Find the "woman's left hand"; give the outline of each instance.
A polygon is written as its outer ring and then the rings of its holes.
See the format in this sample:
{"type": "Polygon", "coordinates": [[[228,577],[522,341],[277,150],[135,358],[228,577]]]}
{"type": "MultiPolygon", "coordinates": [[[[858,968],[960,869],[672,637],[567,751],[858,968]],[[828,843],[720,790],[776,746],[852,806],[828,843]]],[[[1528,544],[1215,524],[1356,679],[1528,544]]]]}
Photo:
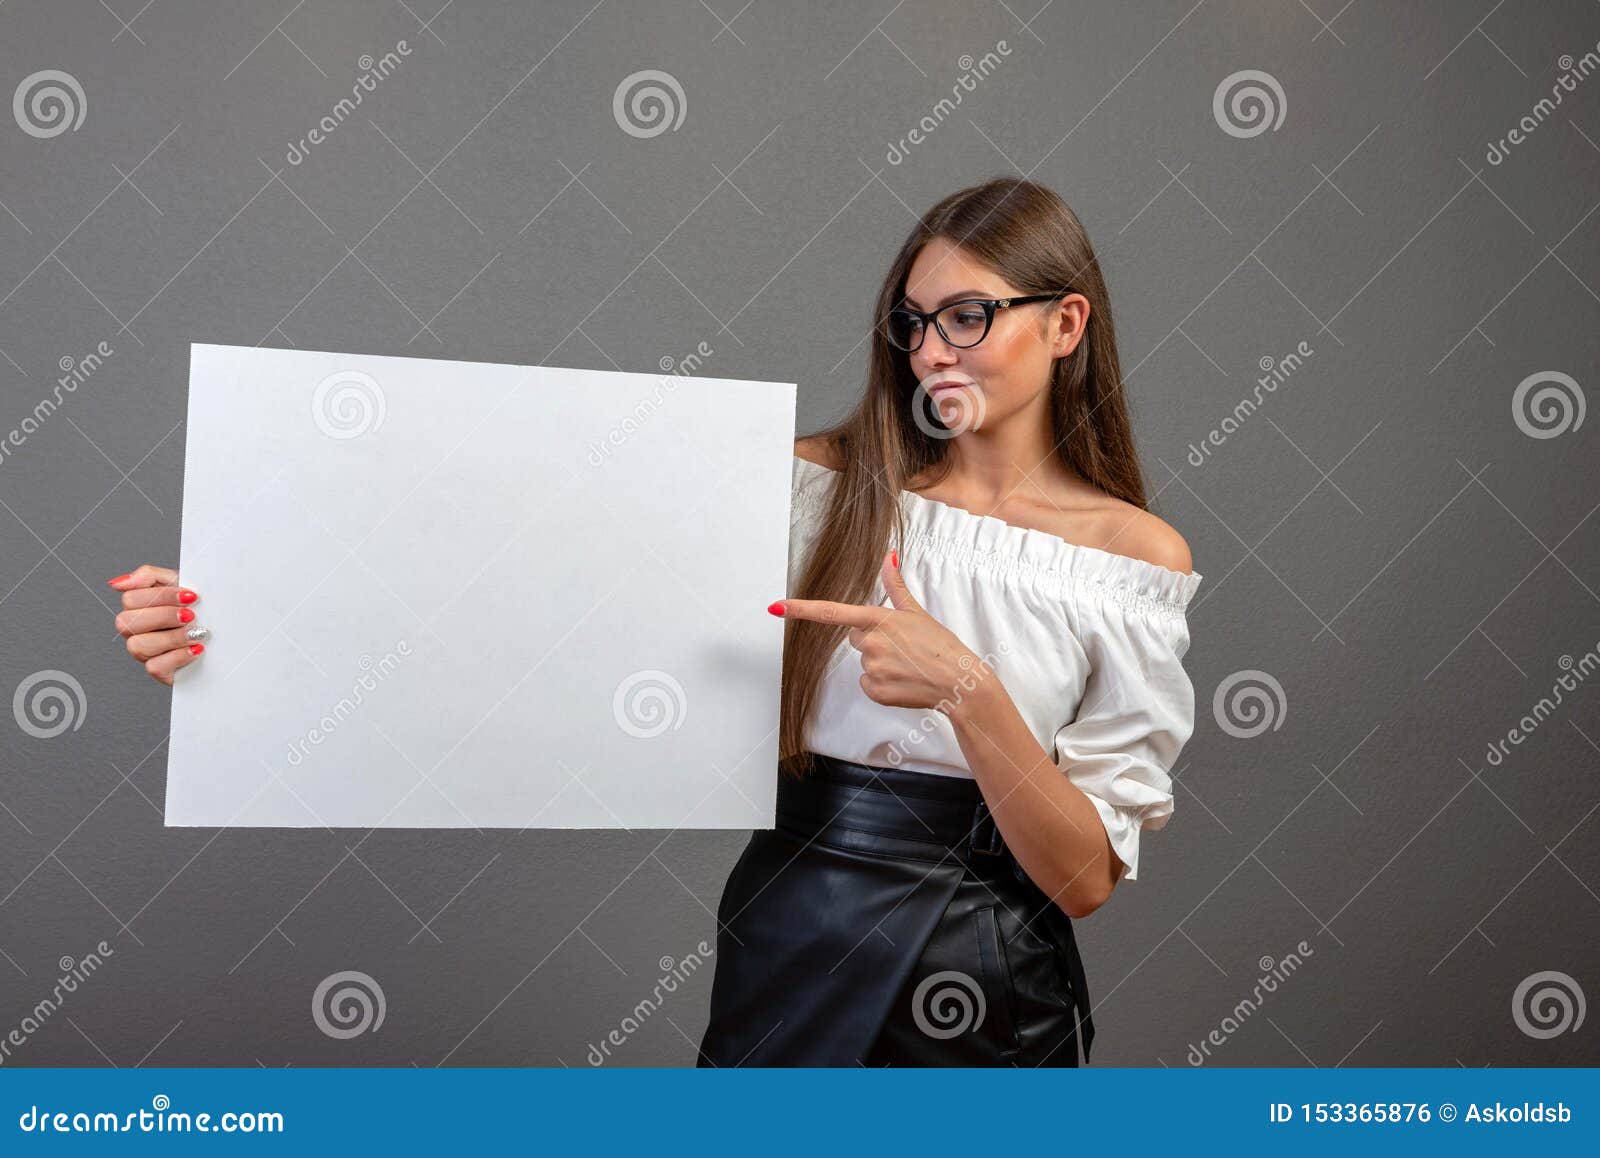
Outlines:
{"type": "Polygon", "coordinates": [[[993,678],[993,672],[954,635],[921,606],[907,589],[894,551],[885,556],[880,576],[893,607],[865,606],[823,600],[787,599],[780,601],[784,616],[830,624],[847,623],[849,641],[861,655],[863,691],[875,702],[888,706],[912,708],[937,708],[948,714],[963,701],[962,688],[972,688],[974,679],[993,678]]]}

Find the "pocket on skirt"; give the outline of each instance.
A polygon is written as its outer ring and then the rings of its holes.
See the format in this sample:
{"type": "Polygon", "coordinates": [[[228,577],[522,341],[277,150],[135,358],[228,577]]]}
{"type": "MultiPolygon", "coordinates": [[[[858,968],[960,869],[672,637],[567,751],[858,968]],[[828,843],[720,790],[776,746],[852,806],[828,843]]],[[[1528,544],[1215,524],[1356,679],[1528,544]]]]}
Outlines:
{"type": "Polygon", "coordinates": [[[1056,940],[1058,933],[1050,913],[1042,910],[1032,915],[1022,909],[1001,905],[993,910],[999,932],[1000,943],[1011,984],[1013,1010],[1024,1020],[1037,1011],[1074,1005],[1075,997],[1066,960],[1066,952],[1056,940]]]}
{"type": "Polygon", "coordinates": [[[974,911],[979,955],[980,969],[995,1036],[1003,1055],[1019,1051],[1013,983],[995,906],[987,906],[974,911]]]}

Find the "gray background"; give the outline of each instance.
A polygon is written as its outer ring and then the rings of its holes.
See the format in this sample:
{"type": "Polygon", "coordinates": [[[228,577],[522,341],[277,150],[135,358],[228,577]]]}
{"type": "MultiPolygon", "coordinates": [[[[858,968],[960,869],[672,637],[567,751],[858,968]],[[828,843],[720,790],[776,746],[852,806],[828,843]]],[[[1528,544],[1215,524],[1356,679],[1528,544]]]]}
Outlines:
{"type": "MultiPolygon", "coordinates": [[[[1587,682],[1497,768],[1484,755],[1600,638],[1595,416],[1552,437],[1530,437],[1512,395],[1529,375],[1561,371],[1593,396],[1600,315],[1600,79],[1587,79],[1497,166],[1485,154],[1600,37],[1596,4],[1150,3],[785,4],[731,0],[520,5],[486,0],[219,4],[189,0],[11,0],[0,9],[0,97],[44,68],[72,73],[87,98],[80,128],[40,139],[0,112],[0,436],[50,393],[60,363],[109,342],[115,354],[0,466],[0,692],[54,668],[85,689],[75,728],[42,740],[0,715],[0,1035],[51,991],[59,962],[107,940],[115,953],[10,1064],[586,1064],[586,1053],[704,938],[740,833],[166,830],[161,822],[168,695],[122,653],[106,576],[177,557],[188,342],[207,341],[634,370],[710,345],[701,373],[799,382],[803,431],[839,414],[860,389],[870,295],[913,218],[949,191],[1017,171],[1056,188],[1085,220],[1111,283],[1137,430],[1162,514],[1185,534],[1204,580],[1190,617],[1198,730],[1181,758],[1173,823],[1146,838],[1142,877],[1079,926],[1099,1031],[1097,1064],[1176,1066],[1251,993],[1264,963],[1309,945],[1303,968],[1211,1052],[1218,1065],[1542,1065],[1593,1062],[1598,1018],[1546,1040],[1519,1029],[1512,996],[1525,977],[1559,970],[1592,997],[1600,899],[1600,691],[1587,682]],[[387,998],[382,1028],[343,1041],[319,1032],[309,1007],[317,983],[341,969],[370,973],[387,998]],[[682,126],[647,138],[623,132],[611,102],[623,79],[645,68],[669,72],[685,91],[682,126]],[[1238,137],[1213,112],[1217,87],[1246,68],[1271,73],[1285,93],[1280,127],[1238,137]],[[351,89],[361,58],[405,39],[412,54],[299,166],[284,153],[351,89]],[[1250,393],[1259,365],[1304,341],[1315,354],[1198,467],[1187,454],[1250,393]],[[1212,694],[1239,671],[1268,672],[1285,690],[1271,729],[1244,739],[1212,694]],[[1011,53],[898,165],[885,155],[1001,39],[1011,53]]],[[[613,1053],[613,1064],[689,1064],[705,1019],[710,964],[613,1053]]]]}

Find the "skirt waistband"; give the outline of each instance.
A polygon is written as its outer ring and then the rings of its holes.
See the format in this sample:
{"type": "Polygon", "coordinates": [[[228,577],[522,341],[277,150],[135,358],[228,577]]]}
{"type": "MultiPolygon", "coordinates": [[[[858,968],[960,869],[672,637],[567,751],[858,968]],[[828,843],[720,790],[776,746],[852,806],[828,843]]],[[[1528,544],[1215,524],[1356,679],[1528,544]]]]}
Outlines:
{"type": "Polygon", "coordinates": [[[936,862],[952,858],[981,875],[1012,873],[1014,864],[975,779],[872,766],[813,753],[813,770],[802,779],[786,775],[779,778],[776,808],[779,826],[811,839],[936,862]]]}

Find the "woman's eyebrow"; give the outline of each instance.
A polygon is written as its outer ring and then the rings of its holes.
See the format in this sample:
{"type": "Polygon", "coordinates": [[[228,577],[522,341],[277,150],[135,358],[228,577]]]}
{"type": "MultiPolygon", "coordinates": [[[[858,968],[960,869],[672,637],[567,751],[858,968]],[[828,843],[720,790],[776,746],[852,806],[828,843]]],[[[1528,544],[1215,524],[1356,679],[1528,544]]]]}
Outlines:
{"type": "MultiPolygon", "coordinates": [[[[951,302],[965,298],[984,297],[985,295],[982,291],[974,289],[964,289],[947,295],[939,301],[938,305],[941,307],[951,302]]],[[[906,304],[920,311],[922,307],[907,295],[903,298],[906,304]]]]}

